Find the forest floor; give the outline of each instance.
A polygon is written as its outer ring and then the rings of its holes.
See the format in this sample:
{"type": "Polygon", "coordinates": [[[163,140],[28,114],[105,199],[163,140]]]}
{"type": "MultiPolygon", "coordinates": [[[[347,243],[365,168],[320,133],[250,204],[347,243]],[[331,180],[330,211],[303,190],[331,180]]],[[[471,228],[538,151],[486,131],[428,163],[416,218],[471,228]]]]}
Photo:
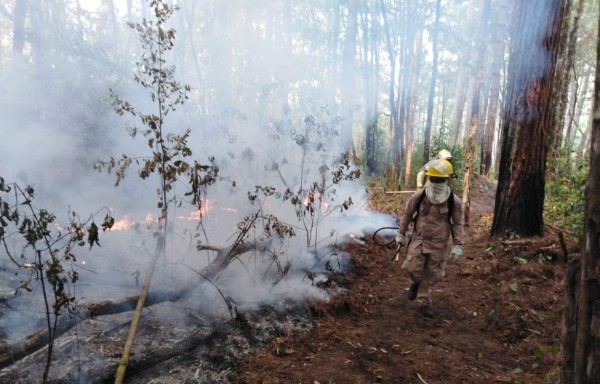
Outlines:
{"type": "MultiPolygon", "coordinates": [[[[236,363],[236,383],[413,383],[417,384],[456,383],[558,383],[561,345],[561,326],[566,268],[565,257],[556,231],[549,227],[543,237],[526,239],[493,238],[489,236],[494,204],[495,185],[477,177],[474,184],[470,210],[471,224],[467,227],[463,258],[459,264],[449,264],[445,279],[437,286],[433,295],[434,317],[428,318],[417,312],[417,303],[407,300],[408,281],[398,262],[389,262],[395,251],[394,246],[380,247],[369,237],[364,245],[353,244],[344,249],[352,256],[353,266],[344,276],[349,286],[348,294],[333,297],[328,303],[316,302],[310,305],[315,327],[305,333],[280,336],[255,353],[243,355],[236,363]]],[[[373,196],[373,208],[388,212],[397,209],[399,196],[381,192],[373,196]]]]}
{"type": "MultiPolygon", "coordinates": [[[[203,310],[193,295],[186,300],[157,304],[145,311],[143,325],[138,331],[126,382],[130,384],[197,384],[202,383],[273,384],[279,383],[324,384],[398,383],[402,384],[559,383],[562,322],[567,255],[576,252],[575,242],[549,226],[542,237],[521,239],[493,238],[489,236],[495,196],[495,186],[481,177],[473,181],[470,211],[471,222],[466,231],[463,257],[459,264],[448,264],[446,276],[433,292],[434,317],[426,318],[417,309],[417,302],[407,300],[408,280],[399,263],[392,260],[396,245],[378,246],[371,236],[343,246],[352,261],[345,272],[332,271],[327,280],[334,295],[326,302],[293,303],[285,302],[278,306],[236,311],[237,318],[212,320],[210,310],[203,310]]],[[[119,351],[128,334],[130,313],[121,313],[84,321],[56,341],[51,376],[56,383],[112,383],[120,355],[119,351]]],[[[0,370],[0,382],[36,383],[46,361],[44,349],[0,370]]],[[[371,209],[399,214],[410,194],[388,194],[383,191],[371,191],[371,209]]]]}

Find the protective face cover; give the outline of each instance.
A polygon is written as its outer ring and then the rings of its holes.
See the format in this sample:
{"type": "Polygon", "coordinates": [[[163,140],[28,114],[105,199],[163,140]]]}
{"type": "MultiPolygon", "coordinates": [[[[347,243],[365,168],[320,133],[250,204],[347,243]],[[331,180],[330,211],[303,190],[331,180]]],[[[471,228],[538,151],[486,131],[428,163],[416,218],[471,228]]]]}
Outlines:
{"type": "Polygon", "coordinates": [[[440,204],[444,202],[450,197],[451,191],[448,185],[448,181],[444,180],[443,182],[439,183],[432,183],[426,187],[425,192],[426,190],[426,195],[431,203],[435,205],[440,204]]]}

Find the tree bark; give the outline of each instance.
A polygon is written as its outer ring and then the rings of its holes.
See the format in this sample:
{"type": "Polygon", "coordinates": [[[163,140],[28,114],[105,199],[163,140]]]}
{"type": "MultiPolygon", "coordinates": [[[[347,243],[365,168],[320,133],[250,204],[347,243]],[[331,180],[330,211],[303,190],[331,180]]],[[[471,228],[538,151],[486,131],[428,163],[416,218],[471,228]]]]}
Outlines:
{"type": "Polygon", "coordinates": [[[467,76],[468,68],[465,63],[466,57],[470,57],[470,52],[465,54],[464,50],[459,53],[462,59],[459,62],[458,74],[454,98],[454,102],[452,114],[452,127],[450,140],[454,149],[458,145],[463,114],[464,113],[467,83],[467,76]]]}
{"type": "Polygon", "coordinates": [[[423,25],[420,18],[415,18],[418,23],[415,27],[416,28],[414,42],[413,59],[411,63],[410,79],[407,99],[408,111],[406,121],[406,159],[405,186],[415,186],[411,171],[412,158],[414,151],[415,144],[414,144],[416,132],[417,108],[419,97],[419,81],[422,56],[423,30],[423,25]]]}
{"type": "Polygon", "coordinates": [[[462,197],[464,224],[469,226],[470,222],[470,181],[473,170],[475,151],[475,137],[479,123],[482,80],[484,70],[485,48],[485,33],[488,22],[491,4],[491,0],[484,0],[479,31],[479,39],[477,39],[477,60],[475,66],[475,74],[473,86],[470,120],[470,129],[468,138],[467,153],[467,157],[465,162],[463,180],[463,193],[462,197]]]}
{"type": "Polygon", "coordinates": [[[548,133],[553,117],[552,101],[554,86],[554,80],[560,32],[562,25],[564,0],[515,2],[511,29],[510,60],[508,70],[508,88],[504,107],[503,130],[499,176],[491,235],[500,236],[510,232],[526,237],[544,234],[543,216],[546,162],[548,133]]]}
{"type": "Polygon", "coordinates": [[[430,83],[428,99],[427,116],[424,135],[423,162],[427,163],[429,160],[431,133],[432,119],[436,84],[438,72],[438,58],[439,54],[438,45],[438,36],[439,22],[441,14],[441,0],[437,0],[436,4],[435,19],[431,34],[432,36],[432,73],[430,83]]]}
{"type": "Polygon", "coordinates": [[[355,101],[354,96],[355,85],[354,82],[354,71],[357,41],[358,25],[357,21],[358,15],[358,0],[349,0],[347,4],[348,10],[348,14],[346,22],[344,46],[343,45],[341,77],[340,79],[341,85],[341,103],[340,107],[342,115],[344,119],[342,125],[340,137],[342,148],[350,151],[354,156],[354,141],[352,132],[353,124],[353,110],[355,101]]]}
{"type": "Polygon", "coordinates": [[[562,346],[561,355],[561,383],[566,384],[574,383],[574,372],[575,352],[577,328],[577,303],[578,279],[581,269],[579,258],[574,258],[568,261],[567,266],[567,270],[566,283],[564,295],[565,301],[565,305],[562,318],[562,329],[561,342],[562,346]]]}
{"type": "Polygon", "coordinates": [[[505,45],[505,37],[509,13],[509,5],[507,1],[502,1],[497,4],[496,16],[494,19],[493,36],[491,44],[491,50],[489,67],[490,79],[490,84],[489,103],[487,112],[486,125],[483,147],[484,151],[482,162],[482,174],[486,177],[490,177],[492,166],[492,150],[495,137],[496,125],[500,93],[502,65],[504,61],[505,45]]]}
{"type": "MultiPolygon", "coordinates": [[[[364,87],[365,109],[365,143],[364,154],[368,176],[375,175],[377,169],[376,162],[376,140],[378,107],[377,98],[378,89],[377,72],[379,69],[379,60],[377,46],[378,31],[377,24],[372,21],[369,11],[362,13],[363,26],[363,30],[362,34],[363,38],[363,73],[364,87]],[[369,24],[372,26],[370,30],[368,28],[369,24]]],[[[368,4],[363,4],[364,9],[368,11],[368,4]]]]}
{"type": "Polygon", "coordinates": [[[396,181],[395,179],[396,171],[396,161],[399,151],[399,147],[397,141],[398,114],[397,107],[395,90],[396,86],[396,56],[395,43],[392,39],[392,35],[390,30],[391,26],[389,20],[388,13],[383,0],[379,0],[379,7],[383,22],[383,28],[385,39],[385,45],[391,69],[388,90],[388,96],[390,113],[388,141],[389,145],[388,152],[390,167],[389,165],[387,179],[391,181],[389,187],[394,189],[396,181]]]}
{"type": "MultiPolygon", "coordinates": [[[[593,107],[593,123],[591,140],[589,176],[586,185],[586,200],[583,237],[582,241],[583,249],[581,264],[580,282],[577,293],[577,332],[574,355],[575,359],[573,367],[574,377],[573,383],[580,384],[591,384],[596,382],[600,376],[600,179],[598,175],[600,171],[600,66],[596,66],[593,107]]],[[[600,58],[600,46],[598,44],[596,53],[597,63],[600,58]]],[[[600,42],[600,28],[597,36],[600,42]]]]}

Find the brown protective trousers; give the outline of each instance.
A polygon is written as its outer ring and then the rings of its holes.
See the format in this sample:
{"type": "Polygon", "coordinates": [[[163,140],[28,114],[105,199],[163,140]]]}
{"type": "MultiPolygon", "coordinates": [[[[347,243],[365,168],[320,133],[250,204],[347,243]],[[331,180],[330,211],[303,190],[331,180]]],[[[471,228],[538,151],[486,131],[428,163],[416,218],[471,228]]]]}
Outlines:
{"type": "Polygon", "coordinates": [[[435,286],[445,275],[448,251],[452,243],[456,245],[462,245],[464,237],[464,226],[462,204],[461,200],[452,193],[449,197],[454,199],[454,206],[452,214],[452,220],[448,220],[448,201],[437,205],[430,203],[427,197],[424,198],[419,209],[419,214],[417,222],[413,223],[414,216],[417,210],[417,205],[419,198],[424,191],[420,190],[415,193],[407,203],[400,224],[400,233],[405,234],[412,222],[414,227],[412,237],[407,252],[406,258],[401,267],[408,275],[411,283],[420,282],[417,298],[431,300],[430,295],[431,291],[435,286]]]}

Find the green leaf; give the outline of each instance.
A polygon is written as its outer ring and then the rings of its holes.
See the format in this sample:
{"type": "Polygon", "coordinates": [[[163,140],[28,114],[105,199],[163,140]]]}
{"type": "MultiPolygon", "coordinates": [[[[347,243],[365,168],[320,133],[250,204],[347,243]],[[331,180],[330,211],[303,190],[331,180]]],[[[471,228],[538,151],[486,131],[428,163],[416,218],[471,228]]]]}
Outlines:
{"type": "Polygon", "coordinates": [[[515,294],[518,290],[518,283],[514,283],[510,284],[510,288],[515,294]]]}

